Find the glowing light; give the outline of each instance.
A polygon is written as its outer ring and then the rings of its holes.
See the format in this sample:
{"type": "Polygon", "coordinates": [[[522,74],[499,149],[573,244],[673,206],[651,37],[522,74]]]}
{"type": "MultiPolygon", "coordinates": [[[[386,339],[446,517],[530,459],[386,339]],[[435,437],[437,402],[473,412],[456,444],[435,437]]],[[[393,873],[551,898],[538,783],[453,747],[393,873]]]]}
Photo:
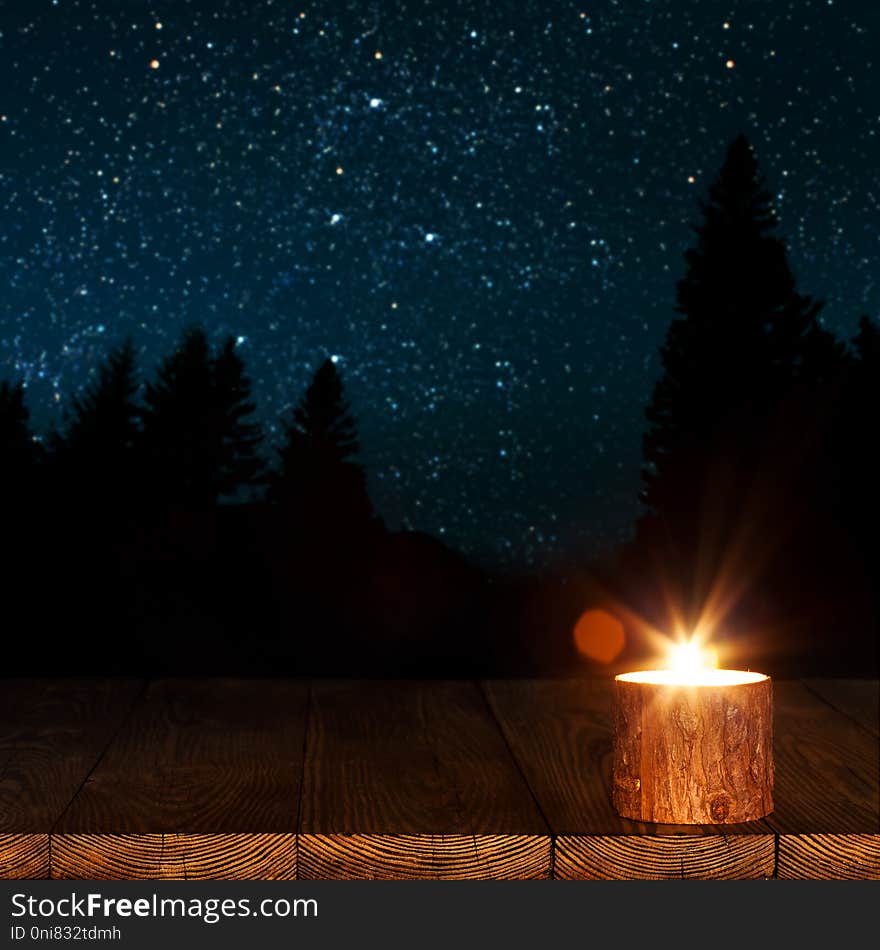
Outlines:
{"type": "Polygon", "coordinates": [[[341,175],[345,172],[342,166],[337,166],[335,170],[335,171],[337,175],[341,175]]]}
{"type": "Polygon", "coordinates": [[[619,681],[657,685],[713,687],[743,685],[761,682],[768,678],[763,674],[749,671],[719,669],[705,669],[689,672],[674,670],[652,670],[621,674],[615,677],[619,681]]]}
{"type": "Polygon", "coordinates": [[[735,61],[732,59],[728,59],[725,64],[727,69],[733,69],[735,66],[735,61]]]}
{"type": "MultiPolygon", "coordinates": [[[[623,651],[626,641],[624,628],[619,619],[607,611],[599,609],[592,609],[584,612],[576,623],[573,634],[576,649],[583,656],[602,663],[610,663],[623,651]]],[[[506,455],[505,449],[500,452],[506,455]]]]}
{"type": "Polygon", "coordinates": [[[154,59],[152,60],[151,60],[149,65],[151,69],[155,70],[159,68],[160,64],[159,60],[155,59],[154,59]]]}
{"type": "Polygon", "coordinates": [[[382,52],[377,50],[374,54],[374,58],[377,60],[382,60],[383,56],[382,52]]]}
{"type": "Polygon", "coordinates": [[[687,177],[687,181],[691,184],[695,183],[695,176],[691,175],[687,177]]]}
{"type": "Polygon", "coordinates": [[[703,670],[716,668],[718,664],[716,651],[702,647],[696,639],[692,639],[673,646],[670,651],[669,666],[672,671],[684,673],[692,673],[703,670]]]}

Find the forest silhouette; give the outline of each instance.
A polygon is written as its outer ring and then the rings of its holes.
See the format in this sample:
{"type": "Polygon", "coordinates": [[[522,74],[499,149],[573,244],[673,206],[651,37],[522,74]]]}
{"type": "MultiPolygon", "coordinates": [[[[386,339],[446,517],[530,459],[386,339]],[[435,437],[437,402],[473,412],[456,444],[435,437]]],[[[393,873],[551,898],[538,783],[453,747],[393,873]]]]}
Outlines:
{"type": "Polygon", "coordinates": [[[66,413],[62,426],[37,439],[31,428],[23,382],[0,382],[0,483],[7,555],[3,581],[7,673],[214,673],[449,676],[561,674],[625,668],[652,658],[647,630],[707,632],[723,645],[726,663],[780,674],[875,675],[880,569],[875,451],[880,393],[880,325],[864,316],[853,341],[840,341],[821,324],[822,305],[797,291],[768,192],[747,139],[734,140],[704,203],[677,291],[676,312],[661,350],[662,372],[646,410],[641,495],[643,510],[630,539],[613,557],[548,574],[510,577],[481,570],[442,542],[421,532],[389,532],[370,503],[354,417],[335,363],[324,360],[298,404],[281,421],[281,444],[271,447],[257,422],[250,380],[232,337],[213,349],[202,327],[190,327],[150,380],[141,381],[131,340],[110,353],[66,413]],[[585,612],[609,618],[623,631],[619,648],[590,650],[572,636],[585,612]]]}

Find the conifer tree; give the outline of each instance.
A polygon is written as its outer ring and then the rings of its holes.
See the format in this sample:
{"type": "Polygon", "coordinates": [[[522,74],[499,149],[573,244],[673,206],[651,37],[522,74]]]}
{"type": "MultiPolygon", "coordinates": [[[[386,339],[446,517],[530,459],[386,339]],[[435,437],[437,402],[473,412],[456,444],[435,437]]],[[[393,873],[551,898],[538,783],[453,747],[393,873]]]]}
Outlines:
{"type": "Polygon", "coordinates": [[[53,436],[53,470],[56,478],[61,480],[60,490],[74,501],[94,500],[106,507],[122,502],[133,492],[134,453],[139,435],[139,408],[136,402],[138,383],[134,347],[129,339],[110,354],[100,367],[94,380],[74,399],[62,434],[53,436]]]}
{"type": "Polygon", "coordinates": [[[870,579],[875,586],[876,597],[880,598],[880,586],[876,586],[880,575],[880,557],[877,538],[880,533],[880,502],[877,491],[876,459],[878,450],[878,419],[880,415],[880,324],[863,315],[853,342],[855,358],[847,378],[847,396],[841,407],[838,434],[840,438],[834,454],[841,470],[839,491],[841,515],[870,579]]]}
{"type": "Polygon", "coordinates": [[[24,382],[12,384],[3,380],[0,384],[0,503],[3,507],[20,505],[23,495],[30,495],[35,470],[40,458],[39,446],[34,440],[29,424],[30,416],[24,400],[24,382]]]}
{"type": "Polygon", "coordinates": [[[144,397],[142,455],[144,469],[149,475],[145,490],[149,496],[146,500],[149,505],[177,505],[197,508],[214,504],[219,490],[219,454],[216,419],[217,413],[211,354],[206,334],[199,326],[185,330],[180,346],[159,366],[155,381],[147,383],[144,397]]]}
{"type": "Polygon", "coordinates": [[[236,351],[236,340],[230,336],[224,343],[213,363],[214,387],[216,392],[220,445],[220,465],[218,489],[220,495],[232,496],[240,489],[256,486],[262,479],[264,465],[257,452],[262,439],[260,425],[248,420],[257,409],[251,397],[251,382],[245,372],[244,363],[236,351]]]}
{"type": "Polygon", "coordinates": [[[880,324],[870,319],[867,315],[863,315],[859,322],[859,330],[853,341],[859,361],[866,376],[872,376],[877,383],[877,373],[880,369],[880,324]]]}
{"type": "Polygon", "coordinates": [[[686,272],[677,287],[677,312],[661,350],[663,370],[646,413],[648,424],[643,442],[642,499],[648,511],[639,532],[665,566],[664,570],[689,623],[701,616],[705,605],[726,584],[741,584],[779,554],[815,489],[798,478],[798,465],[818,456],[811,418],[824,399],[822,387],[839,375],[842,349],[817,319],[822,305],[797,291],[771,200],[749,143],[742,135],[734,141],[704,204],[695,245],[686,252],[686,272]]]}
{"type": "Polygon", "coordinates": [[[270,480],[269,500],[280,505],[307,536],[315,536],[323,532],[355,533],[364,530],[375,519],[367,493],[365,473],[355,459],[360,448],[353,419],[340,376],[332,360],[326,359],[317,370],[304,396],[291,413],[285,428],[285,441],[279,452],[279,466],[270,480]]]}
{"type": "Polygon", "coordinates": [[[726,478],[734,483],[755,465],[766,435],[765,421],[793,383],[816,371],[824,358],[833,362],[833,338],[822,329],[816,318],[822,305],[797,292],[783,241],[773,233],[777,223],[769,193],[760,177],[752,148],[742,135],[730,147],[725,162],[702,207],[703,221],[697,229],[697,244],[686,253],[687,272],[677,286],[677,318],[672,323],[661,351],[663,371],[646,414],[649,424],[644,440],[643,499],[649,510],[668,523],[684,520],[719,465],[726,469],[726,478]]]}
{"type": "Polygon", "coordinates": [[[186,330],[180,345],[160,366],[155,380],[147,385],[144,399],[142,448],[144,465],[150,476],[148,491],[152,493],[154,502],[196,508],[211,506],[222,496],[233,496],[240,488],[256,485],[262,466],[256,451],[260,440],[259,427],[248,420],[255,410],[250,393],[250,383],[232,337],[227,339],[216,357],[212,355],[207,336],[201,327],[186,330]]]}

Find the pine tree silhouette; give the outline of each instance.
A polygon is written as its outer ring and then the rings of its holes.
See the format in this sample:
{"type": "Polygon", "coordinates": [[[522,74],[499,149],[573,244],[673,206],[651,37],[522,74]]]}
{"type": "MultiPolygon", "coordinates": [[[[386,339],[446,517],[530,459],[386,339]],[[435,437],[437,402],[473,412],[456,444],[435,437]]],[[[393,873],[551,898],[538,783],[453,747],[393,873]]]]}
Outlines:
{"type": "Polygon", "coordinates": [[[213,505],[219,492],[219,452],[216,421],[217,411],[210,350],[205,332],[198,326],[186,330],[179,346],[159,367],[155,381],[147,383],[144,397],[143,420],[143,464],[150,477],[146,488],[152,504],[199,508],[213,505]]]}
{"type": "MultiPolygon", "coordinates": [[[[704,204],[696,245],[686,252],[687,271],[677,286],[677,313],[661,350],[663,371],[645,415],[649,423],[643,442],[643,500],[649,513],[647,520],[668,546],[669,557],[710,578],[729,537],[752,517],[744,510],[766,465],[774,415],[797,385],[809,385],[837,371],[838,346],[816,319],[822,305],[797,292],[783,241],[773,233],[777,225],[770,196],[759,173],[753,150],[743,135],[734,141],[704,204]]],[[[701,590],[692,576],[684,581],[697,602],[705,594],[706,580],[701,590]]]]}
{"type": "Polygon", "coordinates": [[[279,450],[279,467],[271,476],[268,499],[282,507],[306,538],[312,542],[320,536],[352,535],[362,532],[374,523],[373,509],[367,494],[365,474],[361,466],[354,460],[360,448],[349,403],[345,398],[342,381],[332,360],[327,359],[316,372],[304,396],[292,412],[286,426],[284,446],[279,450]]]}
{"type": "Polygon", "coordinates": [[[35,471],[41,456],[40,447],[34,440],[29,424],[30,416],[24,400],[24,382],[12,384],[3,380],[0,384],[0,497],[4,508],[15,509],[31,496],[35,471]]]}
{"type": "Polygon", "coordinates": [[[719,436],[726,437],[733,417],[746,415],[749,423],[767,411],[797,376],[805,356],[807,341],[822,333],[815,320],[821,305],[796,292],[782,241],[770,233],[776,226],[770,196],[758,174],[755,156],[742,135],[734,141],[716,182],[710,187],[709,202],[701,204],[705,221],[697,230],[698,244],[686,253],[687,273],[678,285],[678,312],[683,315],[672,323],[661,352],[664,371],[647,412],[649,428],[644,441],[645,467],[643,500],[659,514],[674,506],[679,496],[690,497],[689,470],[719,436]]]}
{"type": "Polygon", "coordinates": [[[250,398],[250,382],[244,371],[244,364],[235,352],[232,337],[225,342],[216,358],[212,356],[206,334],[200,326],[185,331],[180,345],[159,367],[155,381],[147,384],[144,398],[142,451],[144,467],[150,475],[148,490],[157,504],[203,509],[214,505],[220,496],[235,494],[239,488],[256,484],[261,467],[256,448],[260,441],[258,425],[246,421],[256,409],[250,398]]]}
{"type": "MultiPolygon", "coordinates": [[[[848,376],[847,398],[843,406],[842,437],[838,452],[843,470],[839,490],[843,519],[856,547],[856,555],[863,563],[868,581],[873,587],[875,598],[880,598],[880,547],[877,540],[880,535],[880,500],[877,493],[876,460],[878,449],[878,420],[880,416],[880,323],[863,316],[853,343],[855,358],[848,376]]],[[[877,623],[880,623],[880,603],[878,603],[877,623]]]]}
{"type": "Polygon", "coordinates": [[[876,373],[880,368],[880,324],[870,319],[866,314],[860,318],[858,332],[853,341],[856,352],[864,374],[868,378],[873,378],[875,383],[879,385],[876,373]]]}
{"type": "Polygon", "coordinates": [[[240,489],[254,487],[262,481],[264,464],[257,452],[263,437],[258,424],[247,421],[257,409],[251,398],[251,382],[245,372],[244,361],[237,355],[235,338],[229,337],[224,343],[213,364],[214,384],[219,415],[220,463],[218,490],[220,495],[232,496],[240,489]]]}
{"type": "Polygon", "coordinates": [[[53,472],[62,483],[61,490],[75,503],[90,505],[96,503],[107,510],[132,501],[134,487],[132,480],[135,469],[134,453],[138,441],[140,411],[135,398],[139,387],[133,343],[128,340],[110,354],[98,370],[96,378],[74,399],[62,434],[53,434],[53,472]]]}

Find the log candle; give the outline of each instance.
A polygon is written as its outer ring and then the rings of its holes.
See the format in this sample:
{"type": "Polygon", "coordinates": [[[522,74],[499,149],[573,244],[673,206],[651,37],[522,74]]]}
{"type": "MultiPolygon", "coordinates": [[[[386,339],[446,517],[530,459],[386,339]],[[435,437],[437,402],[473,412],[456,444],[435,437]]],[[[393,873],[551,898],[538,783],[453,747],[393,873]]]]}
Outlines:
{"type": "Polygon", "coordinates": [[[773,764],[772,747],[772,686],[770,677],[759,673],[720,669],[686,667],[628,673],[616,676],[613,709],[613,805],[621,816],[638,821],[675,824],[739,823],[759,819],[772,811],[773,764]]]}

